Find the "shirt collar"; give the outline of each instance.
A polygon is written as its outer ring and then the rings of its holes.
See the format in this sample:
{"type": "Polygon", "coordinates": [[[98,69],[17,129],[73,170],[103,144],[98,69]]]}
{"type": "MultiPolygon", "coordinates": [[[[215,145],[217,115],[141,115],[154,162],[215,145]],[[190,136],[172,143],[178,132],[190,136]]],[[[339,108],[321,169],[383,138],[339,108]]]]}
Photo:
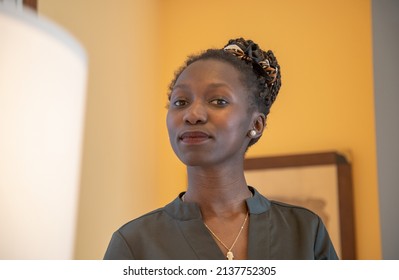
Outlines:
{"type": "MultiPolygon", "coordinates": [[[[176,219],[185,221],[189,220],[198,219],[202,219],[201,212],[199,206],[195,203],[183,202],[181,197],[185,194],[182,191],[177,198],[170,203],[165,206],[164,209],[169,215],[176,219]]],[[[270,201],[259,193],[255,188],[249,186],[250,191],[253,193],[253,196],[245,200],[250,214],[260,214],[265,212],[270,209],[270,201]]]]}

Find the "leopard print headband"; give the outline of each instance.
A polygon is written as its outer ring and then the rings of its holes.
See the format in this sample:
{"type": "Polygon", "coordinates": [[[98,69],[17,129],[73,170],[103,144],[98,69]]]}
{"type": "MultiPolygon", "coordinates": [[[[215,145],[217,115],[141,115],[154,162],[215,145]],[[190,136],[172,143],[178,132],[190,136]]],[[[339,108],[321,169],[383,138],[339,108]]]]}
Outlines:
{"type": "Polygon", "coordinates": [[[245,61],[252,63],[254,70],[257,74],[265,77],[267,82],[266,83],[269,88],[274,84],[277,79],[278,67],[272,67],[268,59],[261,59],[256,56],[253,52],[253,46],[257,47],[253,42],[244,50],[236,44],[232,43],[224,47],[224,51],[228,52],[245,61]]]}

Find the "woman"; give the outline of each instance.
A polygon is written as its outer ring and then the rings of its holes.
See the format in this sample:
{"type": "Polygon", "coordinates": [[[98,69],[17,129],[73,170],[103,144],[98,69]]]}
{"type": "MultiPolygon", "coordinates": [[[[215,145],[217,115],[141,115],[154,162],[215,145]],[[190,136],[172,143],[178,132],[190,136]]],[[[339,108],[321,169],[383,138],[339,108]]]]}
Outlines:
{"type": "Polygon", "coordinates": [[[170,87],[167,123],[170,141],[174,151],[181,161],[187,166],[188,189],[169,204],[134,220],[121,227],[113,236],[105,255],[106,259],[338,259],[322,220],[314,213],[306,209],[277,202],[269,201],[246,183],[243,165],[245,153],[249,147],[258,141],[265,129],[267,116],[280,88],[281,82],[280,68],[272,52],[264,52],[252,41],[240,38],[231,41],[222,49],[210,49],[196,56],[189,57],[185,64],[177,73],[170,87]]]}

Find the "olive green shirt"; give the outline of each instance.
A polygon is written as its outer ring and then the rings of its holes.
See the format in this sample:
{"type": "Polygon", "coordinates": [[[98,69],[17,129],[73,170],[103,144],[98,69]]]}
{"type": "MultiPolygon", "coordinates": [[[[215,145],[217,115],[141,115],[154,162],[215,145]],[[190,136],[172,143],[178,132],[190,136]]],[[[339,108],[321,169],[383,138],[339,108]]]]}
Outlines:
{"type": "MultiPolygon", "coordinates": [[[[201,213],[197,204],[184,202],[180,199],[183,193],[173,201],[164,207],[151,212],[129,222],[114,233],[105,254],[104,259],[121,259],[126,260],[130,259],[145,260],[191,260],[200,259],[204,260],[217,259],[222,260],[226,258],[203,223],[201,213]]],[[[307,209],[269,200],[257,192],[254,188],[250,188],[254,195],[246,200],[249,213],[248,259],[268,259],[287,260],[302,259],[306,260],[321,259],[338,259],[337,255],[324,225],[319,216],[307,209]]]]}

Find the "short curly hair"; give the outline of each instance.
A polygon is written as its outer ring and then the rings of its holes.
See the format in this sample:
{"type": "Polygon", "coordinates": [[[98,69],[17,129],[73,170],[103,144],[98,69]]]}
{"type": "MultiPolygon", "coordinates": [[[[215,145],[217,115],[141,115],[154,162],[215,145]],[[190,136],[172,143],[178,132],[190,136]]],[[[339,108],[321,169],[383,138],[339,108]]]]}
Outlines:
{"type": "MultiPolygon", "coordinates": [[[[197,61],[202,60],[216,60],[226,62],[231,65],[241,73],[241,81],[251,94],[249,96],[250,109],[256,109],[267,117],[281,87],[281,74],[280,67],[275,56],[271,50],[264,51],[256,44],[250,40],[246,40],[242,38],[230,40],[223,49],[209,49],[196,55],[189,56],[183,65],[175,73],[174,79],[170,82],[168,97],[170,100],[170,95],[176,82],[180,75],[188,66],[197,61]],[[238,56],[237,53],[228,50],[228,46],[234,46],[239,48],[243,55],[238,56]],[[266,70],[262,63],[266,61],[269,67],[266,70]]],[[[253,145],[258,141],[260,137],[251,139],[249,146],[253,145]]]]}

